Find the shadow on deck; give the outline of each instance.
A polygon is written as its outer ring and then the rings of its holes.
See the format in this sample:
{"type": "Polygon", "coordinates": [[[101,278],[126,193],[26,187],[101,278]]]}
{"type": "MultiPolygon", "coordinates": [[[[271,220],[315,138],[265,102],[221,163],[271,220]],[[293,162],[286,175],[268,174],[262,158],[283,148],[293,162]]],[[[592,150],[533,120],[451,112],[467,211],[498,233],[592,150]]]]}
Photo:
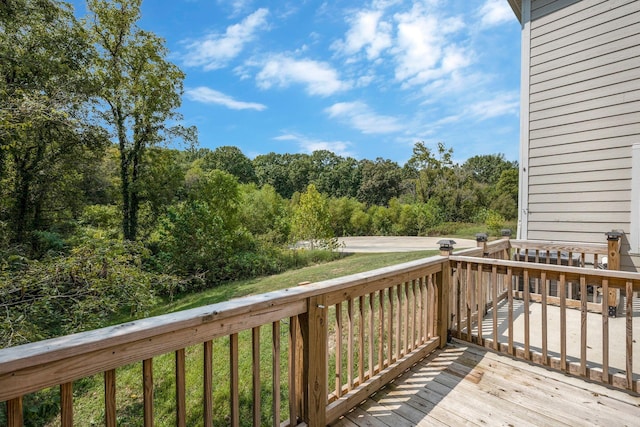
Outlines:
{"type": "Polygon", "coordinates": [[[513,426],[602,425],[636,426],[640,415],[640,397],[573,377],[465,343],[454,341],[452,344],[424,359],[355,408],[332,425],[342,427],[365,426],[383,427],[426,426],[501,425],[513,426]]]}

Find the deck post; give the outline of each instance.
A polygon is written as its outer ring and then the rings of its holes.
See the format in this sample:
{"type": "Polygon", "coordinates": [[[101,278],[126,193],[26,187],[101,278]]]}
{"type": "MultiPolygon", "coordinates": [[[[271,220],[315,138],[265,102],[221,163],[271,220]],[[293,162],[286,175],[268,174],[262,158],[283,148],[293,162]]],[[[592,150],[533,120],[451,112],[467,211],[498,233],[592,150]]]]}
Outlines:
{"type": "Polygon", "coordinates": [[[483,257],[487,258],[489,255],[487,248],[488,235],[485,233],[478,233],[474,236],[476,237],[477,247],[479,248],[483,248],[483,257]]]}
{"type": "Polygon", "coordinates": [[[308,298],[308,309],[306,319],[301,325],[304,344],[304,371],[305,377],[304,391],[305,395],[304,402],[304,419],[309,427],[324,427],[326,423],[326,417],[328,386],[327,360],[328,320],[328,310],[326,304],[326,295],[319,295],[308,298]]]}
{"type": "Polygon", "coordinates": [[[437,330],[440,341],[439,347],[444,348],[450,340],[450,336],[449,325],[451,321],[450,316],[450,306],[449,302],[450,296],[450,289],[452,281],[452,274],[450,262],[448,256],[453,252],[453,246],[456,242],[452,240],[441,240],[437,243],[440,245],[440,254],[448,258],[442,262],[442,270],[436,274],[435,281],[436,281],[437,303],[437,330]]]}
{"type": "MultiPolygon", "coordinates": [[[[621,242],[620,242],[623,232],[615,230],[610,232],[605,233],[607,237],[608,249],[607,270],[620,270],[620,248],[621,242]]],[[[620,300],[620,289],[610,288],[607,295],[608,301],[608,313],[610,317],[617,317],[618,311],[618,307],[620,300]]]]}

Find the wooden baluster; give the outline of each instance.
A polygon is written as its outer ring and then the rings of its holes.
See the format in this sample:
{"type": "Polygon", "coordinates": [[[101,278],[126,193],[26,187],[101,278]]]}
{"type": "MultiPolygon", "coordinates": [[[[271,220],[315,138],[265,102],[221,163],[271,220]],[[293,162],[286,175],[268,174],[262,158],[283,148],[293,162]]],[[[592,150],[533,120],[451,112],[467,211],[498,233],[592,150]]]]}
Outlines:
{"type": "Polygon", "coordinates": [[[116,373],[115,369],[104,371],[105,413],[105,427],[116,427],[116,373]]]}
{"type": "Polygon", "coordinates": [[[342,342],[343,328],[342,307],[342,303],[336,303],[336,322],[335,341],[336,345],[335,354],[335,391],[336,397],[342,397],[342,342]]]}
{"type": "Polygon", "coordinates": [[[426,342],[425,327],[425,312],[424,287],[424,277],[420,277],[417,281],[417,291],[416,298],[418,302],[419,319],[418,320],[418,328],[417,332],[418,336],[418,345],[420,346],[426,342]]]}
{"type": "Polygon", "coordinates": [[[393,357],[393,336],[394,328],[393,330],[394,312],[394,307],[393,286],[388,288],[388,303],[389,309],[388,313],[387,344],[387,366],[392,365],[394,360],[393,357]]]}
{"type": "Polygon", "coordinates": [[[61,427],[73,427],[73,385],[70,381],[69,383],[61,384],[60,387],[61,421],[61,427]]]}
{"type": "Polygon", "coordinates": [[[507,270],[508,295],[508,348],[509,354],[514,355],[514,310],[513,287],[513,272],[512,267],[508,267],[507,270]]]}
{"type": "Polygon", "coordinates": [[[477,264],[476,271],[476,277],[475,284],[476,282],[477,302],[477,328],[478,332],[477,345],[484,346],[483,331],[484,309],[483,287],[482,276],[483,276],[481,264],[477,264]]]}
{"type": "Polygon", "coordinates": [[[145,359],[143,362],[143,403],[144,423],[144,427],[153,427],[154,423],[153,418],[153,397],[154,393],[153,382],[153,359],[145,359]]]}
{"type": "Polygon", "coordinates": [[[416,285],[416,279],[412,280],[410,285],[410,289],[412,304],[411,324],[410,343],[410,351],[413,351],[414,348],[416,348],[416,330],[418,313],[417,310],[416,285]]]}
{"type": "Polygon", "coordinates": [[[402,330],[401,318],[402,304],[401,296],[402,292],[402,285],[400,284],[396,286],[396,290],[395,294],[396,298],[396,323],[395,327],[396,349],[396,355],[395,360],[399,360],[402,355],[402,348],[401,344],[402,330]]]}
{"type": "Polygon", "coordinates": [[[297,377],[302,368],[298,366],[298,356],[297,352],[298,344],[298,320],[296,315],[292,317],[290,317],[289,338],[289,368],[288,377],[289,399],[289,417],[290,425],[294,426],[297,425],[298,411],[298,385],[297,377]]]}
{"type": "Polygon", "coordinates": [[[524,302],[523,300],[524,308],[524,358],[531,361],[530,346],[530,289],[529,271],[525,270],[523,275],[524,279],[524,302]]]}
{"type": "Polygon", "coordinates": [[[281,416],[280,411],[281,400],[280,395],[281,391],[280,386],[281,379],[280,362],[281,343],[280,340],[280,321],[276,321],[272,323],[272,412],[273,414],[272,427],[279,427],[281,423],[280,420],[281,416]]]}
{"type": "Polygon", "coordinates": [[[472,271],[471,264],[467,262],[466,267],[466,291],[467,295],[466,300],[466,306],[467,314],[466,318],[467,324],[466,326],[467,330],[467,341],[472,343],[472,329],[473,323],[472,319],[473,313],[473,302],[472,271]]]}
{"type": "Polygon", "coordinates": [[[497,305],[498,299],[498,281],[497,266],[493,264],[492,268],[491,281],[491,285],[493,294],[492,298],[493,322],[493,338],[494,350],[499,350],[498,324],[498,309],[497,305]]]}
{"type": "Polygon", "coordinates": [[[432,338],[437,335],[436,326],[437,313],[436,302],[436,293],[434,279],[434,274],[430,274],[428,279],[429,291],[429,302],[428,300],[429,306],[429,338],[432,338]]]}
{"type": "Polygon", "coordinates": [[[239,392],[239,345],[238,334],[234,333],[229,336],[230,344],[229,346],[230,364],[230,423],[232,427],[239,427],[240,423],[239,392]]]}
{"type": "Polygon", "coordinates": [[[542,332],[542,356],[543,364],[546,365],[548,364],[548,323],[547,290],[547,285],[546,272],[542,270],[540,279],[541,287],[541,308],[542,326],[541,324],[542,332]]]}
{"type": "Polygon", "coordinates": [[[410,303],[409,282],[405,282],[403,285],[404,291],[404,320],[403,324],[404,328],[404,340],[403,353],[404,355],[408,354],[411,350],[410,341],[410,327],[411,323],[410,312],[410,303]]]}
{"type": "MultiPolygon", "coordinates": [[[[534,292],[535,294],[539,294],[540,292],[539,288],[540,284],[539,280],[537,277],[534,281],[534,292]]],[[[536,249],[535,252],[535,262],[537,265],[540,261],[539,260],[539,253],[540,251],[536,249]]]]}
{"type": "Polygon", "coordinates": [[[364,296],[359,297],[358,312],[358,378],[358,384],[362,384],[365,380],[364,373],[365,371],[364,366],[365,344],[365,321],[364,317],[365,305],[365,300],[364,296]]]}
{"type": "Polygon", "coordinates": [[[252,353],[253,399],[253,406],[252,410],[253,420],[253,425],[262,425],[261,418],[261,392],[260,369],[260,326],[252,328],[252,353]]]}
{"type": "Polygon", "coordinates": [[[374,308],[373,304],[375,299],[373,293],[370,293],[368,299],[368,305],[367,312],[369,329],[368,350],[369,379],[375,375],[374,366],[374,349],[375,345],[374,322],[374,308]]]}
{"type": "Polygon", "coordinates": [[[580,376],[587,376],[587,305],[587,292],[586,279],[584,275],[580,275],[580,280],[581,324],[581,333],[580,356],[580,376]]]}
{"type": "Polygon", "coordinates": [[[203,381],[204,399],[203,403],[204,423],[205,427],[213,427],[213,342],[210,340],[203,343],[203,381]]]}
{"type": "Polygon", "coordinates": [[[354,385],[353,372],[354,359],[353,348],[354,323],[353,312],[353,299],[350,298],[348,301],[347,314],[348,319],[347,350],[347,390],[350,391],[352,390],[354,385]]]}
{"type": "Polygon", "coordinates": [[[626,285],[626,362],[626,372],[627,388],[632,391],[637,391],[634,386],[633,375],[633,283],[627,280],[626,285]]]}
{"type": "Polygon", "coordinates": [[[560,273],[559,293],[560,295],[560,336],[561,358],[561,368],[564,372],[567,370],[566,347],[567,343],[566,318],[566,277],[564,273],[560,273]]]}
{"type": "Polygon", "coordinates": [[[6,405],[7,415],[7,419],[8,427],[23,427],[23,403],[22,396],[14,398],[8,401],[6,405]]]}
{"type": "Polygon", "coordinates": [[[175,375],[176,385],[175,383],[176,391],[176,425],[179,427],[186,427],[186,393],[185,370],[185,349],[180,349],[175,352],[175,375]]]}
{"type": "Polygon", "coordinates": [[[378,293],[378,299],[379,303],[378,308],[379,335],[378,342],[378,373],[384,369],[384,336],[385,330],[384,325],[385,321],[385,317],[384,302],[385,304],[384,290],[380,290],[378,293]]]}
{"type": "Polygon", "coordinates": [[[602,381],[607,384],[610,384],[609,371],[609,327],[608,304],[607,296],[609,290],[608,283],[608,279],[602,279],[602,295],[603,295],[601,303],[602,319],[602,381]]]}
{"type": "Polygon", "coordinates": [[[462,266],[462,262],[458,262],[456,267],[457,275],[457,297],[456,314],[455,312],[456,320],[456,328],[457,336],[461,338],[462,324],[463,308],[465,304],[464,298],[466,294],[463,291],[463,283],[462,266]]]}

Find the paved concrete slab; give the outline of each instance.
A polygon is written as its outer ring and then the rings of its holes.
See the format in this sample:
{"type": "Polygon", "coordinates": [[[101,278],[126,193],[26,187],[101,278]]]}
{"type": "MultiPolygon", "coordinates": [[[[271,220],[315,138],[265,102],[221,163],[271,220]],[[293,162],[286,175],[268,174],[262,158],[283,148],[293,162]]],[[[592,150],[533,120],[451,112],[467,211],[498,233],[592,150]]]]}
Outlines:
{"type": "Polygon", "coordinates": [[[435,250],[439,249],[438,241],[445,239],[451,239],[456,241],[455,249],[460,249],[476,247],[477,244],[475,240],[446,237],[427,237],[405,236],[359,236],[355,237],[344,237],[337,239],[343,244],[342,251],[352,253],[372,253],[395,252],[406,252],[430,250],[435,250]]]}

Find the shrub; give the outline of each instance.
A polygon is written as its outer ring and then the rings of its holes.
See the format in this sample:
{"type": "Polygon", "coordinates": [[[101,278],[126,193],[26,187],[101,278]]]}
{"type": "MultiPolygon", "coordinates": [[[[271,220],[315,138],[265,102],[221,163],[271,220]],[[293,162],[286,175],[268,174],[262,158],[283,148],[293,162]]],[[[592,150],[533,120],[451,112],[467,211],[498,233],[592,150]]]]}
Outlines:
{"type": "Polygon", "coordinates": [[[111,314],[124,312],[132,316],[142,316],[154,302],[153,285],[158,276],[142,271],[141,266],[144,250],[141,245],[113,240],[89,240],[72,249],[67,256],[59,255],[48,257],[40,261],[21,259],[21,263],[7,262],[0,272],[0,310],[6,314],[0,324],[0,346],[11,346],[52,337],[105,326],[110,320],[111,314]]]}
{"type": "Polygon", "coordinates": [[[494,235],[500,235],[500,230],[505,227],[506,220],[501,214],[493,210],[489,210],[485,223],[487,227],[492,233],[494,235]]]}

